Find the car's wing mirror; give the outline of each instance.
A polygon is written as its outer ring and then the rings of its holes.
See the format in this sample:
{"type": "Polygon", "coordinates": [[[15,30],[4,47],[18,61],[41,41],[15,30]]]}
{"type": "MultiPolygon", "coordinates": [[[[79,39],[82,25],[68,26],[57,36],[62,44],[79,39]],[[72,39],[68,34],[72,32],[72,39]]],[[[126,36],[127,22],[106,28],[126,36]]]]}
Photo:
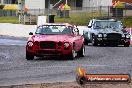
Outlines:
{"type": "Polygon", "coordinates": [[[33,35],[33,32],[30,32],[29,35],[33,35]]]}
{"type": "Polygon", "coordinates": [[[79,29],[77,28],[75,29],[76,35],[79,35],[79,29]]]}

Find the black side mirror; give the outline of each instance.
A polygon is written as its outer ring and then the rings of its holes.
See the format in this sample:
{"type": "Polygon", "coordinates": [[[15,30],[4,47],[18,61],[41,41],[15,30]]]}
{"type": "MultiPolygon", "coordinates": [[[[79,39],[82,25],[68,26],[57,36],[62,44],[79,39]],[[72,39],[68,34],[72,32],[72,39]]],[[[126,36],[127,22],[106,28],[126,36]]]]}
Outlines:
{"type": "Polygon", "coordinates": [[[93,26],[88,26],[88,28],[91,28],[93,26]]]}
{"type": "Polygon", "coordinates": [[[76,31],[79,36],[79,29],[77,27],[77,31],[76,31]]]}
{"type": "Polygon", "coordinates": [[[76,28],[76,34],[79,35],[79,30],[80,29],[76,28]]]}
{"type": "Polygon", "coordinates": [[[30,32],[29,35],[33,35],[33,32],[30,32]]]}

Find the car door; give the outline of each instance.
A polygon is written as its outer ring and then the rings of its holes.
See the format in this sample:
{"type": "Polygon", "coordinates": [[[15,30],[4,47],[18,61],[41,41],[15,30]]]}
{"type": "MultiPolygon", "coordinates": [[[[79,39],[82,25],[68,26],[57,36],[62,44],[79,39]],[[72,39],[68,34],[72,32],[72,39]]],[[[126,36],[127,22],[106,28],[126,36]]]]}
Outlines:
{"type": "Polygon", "coordinates": [[[79,34],[79,31],[77,27],[75,30],[74,28],[74,34],[75,42],[74,40],[75,44],[75,51],[79,51],[82,46],[83,42],[83,40],[84,40],[82,35],[79,34]]]}
{"type": "Polygon", "coordinates": [[[91,35],[93,32],[93,22],[95,21],[91,20],[88,25],[88,30],[86,36],[87,36],[87,40],[90,41],[91,39],[91,35]]]}

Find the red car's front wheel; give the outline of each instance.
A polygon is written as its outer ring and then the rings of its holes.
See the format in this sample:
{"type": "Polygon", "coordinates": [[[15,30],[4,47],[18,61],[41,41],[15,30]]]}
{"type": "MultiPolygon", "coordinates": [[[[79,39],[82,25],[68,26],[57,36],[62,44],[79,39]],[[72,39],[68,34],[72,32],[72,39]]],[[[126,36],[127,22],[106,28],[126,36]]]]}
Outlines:
{"type": "Polygon", "coordinates": [[[33,60],[34,58],[34,56],[27,51],[26,52],[26,59],[29,60],[33,60]]]}
{"type": "Polygon", "coordinates": [[[74,60],[76,56],[76,54],[75,50],[72,50],[71,53],[67,54],[66,57],[67,59],[74,60]]]}
{"type": "Polygon", "coordinates": [[[86,56],[85,55],[85,46],[83,45],[80,50],[77,54],[77,56],[82,57],[86,56]]]}

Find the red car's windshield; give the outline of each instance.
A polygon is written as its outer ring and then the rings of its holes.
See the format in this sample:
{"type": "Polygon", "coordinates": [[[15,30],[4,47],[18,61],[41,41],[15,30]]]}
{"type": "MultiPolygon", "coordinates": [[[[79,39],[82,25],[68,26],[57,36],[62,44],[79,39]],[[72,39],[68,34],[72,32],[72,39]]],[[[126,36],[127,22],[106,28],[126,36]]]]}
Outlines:
{"type": "Polygon", "coordinates": [[[59,25],[49,25],[51,26],[47,25],[49,26],[44,26],[40,27],[36,30],[36,34],[40,34],[53,35],[72,35],[73,33],[72,27],[59,25]]]}

